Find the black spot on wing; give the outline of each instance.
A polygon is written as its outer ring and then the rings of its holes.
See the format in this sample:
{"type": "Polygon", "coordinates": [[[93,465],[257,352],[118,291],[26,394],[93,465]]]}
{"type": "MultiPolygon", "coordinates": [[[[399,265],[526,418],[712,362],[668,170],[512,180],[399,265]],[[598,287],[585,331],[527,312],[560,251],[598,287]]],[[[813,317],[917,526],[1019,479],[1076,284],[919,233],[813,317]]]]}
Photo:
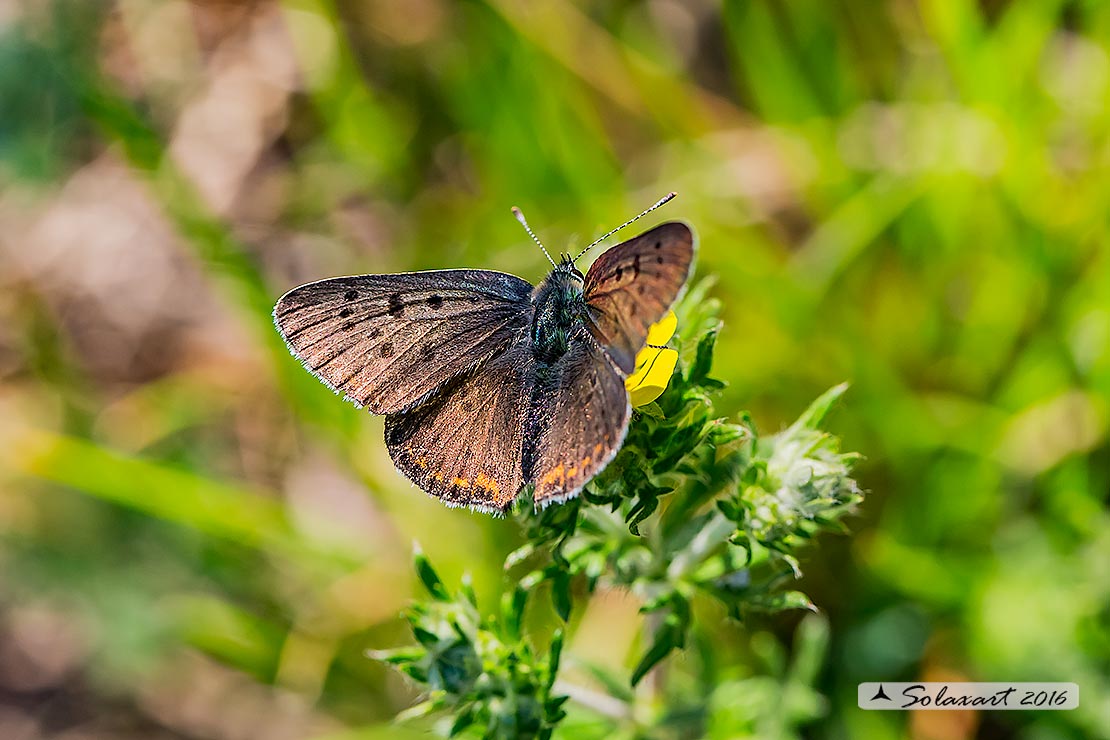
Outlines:
{"type": "Polygon", "coordinates": [[[338,314],[340,318],[347,318],[351,316],[353,312],[349,307],[344,307],[346,308],[341,309],[338,314]]]}
{"type": "Polygon", "coordinates": [[[394,293],[389,296],[388,313],[390,316],[397,317],[403,316],[405,308],[403,301],[399,293],[394,293]]]}
{"type": "Polygon", "coordinates": [[[426,300],[429,306],[434,309],[438,309],[443,303],[443,297],[437,294],[433,294],[426,300]]]}
{"type": "Polygon", "coordinates": [[[352,301],[358,298],[358,293],[355,289],[350,289],[345,292],[344,297],[346,301],[352,301]]]}

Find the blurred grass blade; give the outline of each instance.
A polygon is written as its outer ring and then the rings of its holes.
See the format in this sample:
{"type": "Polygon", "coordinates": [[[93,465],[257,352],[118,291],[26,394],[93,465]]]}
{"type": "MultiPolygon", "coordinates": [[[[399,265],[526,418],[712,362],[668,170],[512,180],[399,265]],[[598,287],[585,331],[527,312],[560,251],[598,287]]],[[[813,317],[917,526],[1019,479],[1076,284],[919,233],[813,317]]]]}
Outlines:
{"type": "Polygon", "coordinates": [[[274,552],[299,557],[313,554],[353,562],[353,555],[337,549],[335,545],[306,541],[291,527],[281,503],[259,492],[209,479],[153,462],[125,456],[86,441],[42,431],[28,430],[14,440],[7,463],[17,472],[68,487],[103,500],[137,510],[152,516],[186,526],[209,535],[274,552]]]}

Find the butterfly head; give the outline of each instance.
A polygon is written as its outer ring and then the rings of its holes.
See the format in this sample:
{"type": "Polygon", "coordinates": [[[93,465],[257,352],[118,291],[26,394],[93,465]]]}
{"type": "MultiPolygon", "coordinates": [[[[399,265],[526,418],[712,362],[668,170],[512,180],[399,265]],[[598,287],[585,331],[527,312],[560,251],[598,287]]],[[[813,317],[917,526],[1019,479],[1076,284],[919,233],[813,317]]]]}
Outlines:
{"type": "Polygon", "coordinates": [[[580,281],[584,281],[584,274],[575,266],[575,259],[568,254],[560,254],[560,260],[555,269],[561,272],[567,273],[576,278],[580,281]]]}

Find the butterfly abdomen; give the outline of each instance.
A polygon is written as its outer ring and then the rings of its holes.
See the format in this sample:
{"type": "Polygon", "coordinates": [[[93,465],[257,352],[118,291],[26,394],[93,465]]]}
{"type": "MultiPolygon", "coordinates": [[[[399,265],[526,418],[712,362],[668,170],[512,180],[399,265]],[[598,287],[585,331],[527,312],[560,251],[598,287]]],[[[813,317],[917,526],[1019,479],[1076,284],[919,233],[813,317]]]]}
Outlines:
{"type": "Polygon", "coordinates": [[[556,268],[535,290],[532,299],[533,305],[532,346],[535,360],[542,365],[554,363],[567,352],[575,328],[580,325],[585,307],[581,278],[570,272],[556,268]]]}

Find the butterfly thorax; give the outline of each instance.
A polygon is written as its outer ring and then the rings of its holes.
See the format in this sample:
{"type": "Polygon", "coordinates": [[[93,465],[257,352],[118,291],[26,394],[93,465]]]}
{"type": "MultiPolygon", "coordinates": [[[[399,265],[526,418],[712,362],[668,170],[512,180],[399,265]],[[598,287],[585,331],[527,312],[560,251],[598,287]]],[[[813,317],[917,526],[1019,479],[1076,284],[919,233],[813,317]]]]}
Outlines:
{"type": "Polygon", "coordinates": [[[533,312],[532,339],[533,355],[540,364],[553,364],[567,352],[575,328],[580,325],[585,307],[582,275],[570,264],[562,264],[554,270],[535,289],[532,296],[533,312]]]}

